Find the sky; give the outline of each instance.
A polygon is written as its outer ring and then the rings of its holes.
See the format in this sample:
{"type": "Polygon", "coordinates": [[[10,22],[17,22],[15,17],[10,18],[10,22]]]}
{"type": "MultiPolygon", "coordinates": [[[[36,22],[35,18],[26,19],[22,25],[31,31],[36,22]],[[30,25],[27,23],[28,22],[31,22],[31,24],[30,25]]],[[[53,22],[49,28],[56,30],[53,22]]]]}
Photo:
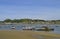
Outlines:
{"type": "Polygon", "coordinates": [[[50,20],[60,20],[60,0],[0,0],[0,20],[11,19],[19,19],[28,18],[33,19],[37,19],[50,20]]]}

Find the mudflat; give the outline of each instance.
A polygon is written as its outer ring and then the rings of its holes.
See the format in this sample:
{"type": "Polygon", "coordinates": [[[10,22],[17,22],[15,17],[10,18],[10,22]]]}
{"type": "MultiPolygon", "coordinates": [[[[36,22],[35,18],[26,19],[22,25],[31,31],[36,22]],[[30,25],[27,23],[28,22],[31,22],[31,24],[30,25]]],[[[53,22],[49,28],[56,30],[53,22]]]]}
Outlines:
{"type": "Polygon", "coordinates": [[[0,39],[60,39],[60,34],[56,34],[47,32],[40,32],[30,31],[26,31],[22,30],[24,31],[11,30],[10,31],[8,30],[3,30],[1,31],[0,32],[0,39]]]}

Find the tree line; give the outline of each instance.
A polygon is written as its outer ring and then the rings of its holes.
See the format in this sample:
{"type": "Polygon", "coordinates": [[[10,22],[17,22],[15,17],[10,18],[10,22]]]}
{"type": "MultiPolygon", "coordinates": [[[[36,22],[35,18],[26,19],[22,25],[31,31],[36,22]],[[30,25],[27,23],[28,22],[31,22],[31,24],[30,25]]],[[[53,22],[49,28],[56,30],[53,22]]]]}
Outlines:
{"type": "Polygon", "coordinates": [[[32,20],[34,19],[16,19],[12,20],[10,19],[6,19],[2,22],[18,22],[16,23],[23,22],[36,22],[43,21],[44,22],[46,20],[40,20],[36,19],[32,20]]]}
{"type": "Polygon", "coordinates": [[[51,23],[56,24],[60,24],[60,20],[47,20],[49,21],[45,20],[35,19],[13,19],[15,20],[8,19],[3,20],[5,21],[0,21],[0,23],[5,23],[3,22],[7,23],[11,22],[9,23],[51,23]]]}

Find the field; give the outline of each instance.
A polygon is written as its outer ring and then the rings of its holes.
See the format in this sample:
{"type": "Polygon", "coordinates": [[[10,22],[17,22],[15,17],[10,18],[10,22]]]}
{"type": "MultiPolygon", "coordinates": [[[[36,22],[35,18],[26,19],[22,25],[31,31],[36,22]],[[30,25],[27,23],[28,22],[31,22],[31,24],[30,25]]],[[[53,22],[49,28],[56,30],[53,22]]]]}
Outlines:
{"type": "Polygon", "coordinates": [[[30,31],[20,31],[12,30],[8,31],[7,30],[3,31],[0,31],[0,39],[60,39],[60,34],[55,34],[47,32],[42,32],[30,31]]]}

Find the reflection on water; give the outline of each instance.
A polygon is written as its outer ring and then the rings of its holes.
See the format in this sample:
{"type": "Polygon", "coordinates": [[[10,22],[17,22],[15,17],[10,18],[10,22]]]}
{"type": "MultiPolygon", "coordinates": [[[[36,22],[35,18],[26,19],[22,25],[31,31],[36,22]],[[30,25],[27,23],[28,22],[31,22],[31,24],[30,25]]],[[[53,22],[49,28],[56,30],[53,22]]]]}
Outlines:
{"type": "MultiPolygon", "coordinates": [[[[26,26],[29,27],[27,26],[38,28],[43,26],[45,25],[37,24],[22,24],[16,25],[12,24],[14,25],[0,25],[0,30],[11,30],[11,27],[14,26],[15,28],[15,30],[23,30],[21,29],[26,26]]],[[[54,28],[54,32],[60,33],[60,25],[51,25],[47,26],[50,28],[54,28]]]]}

